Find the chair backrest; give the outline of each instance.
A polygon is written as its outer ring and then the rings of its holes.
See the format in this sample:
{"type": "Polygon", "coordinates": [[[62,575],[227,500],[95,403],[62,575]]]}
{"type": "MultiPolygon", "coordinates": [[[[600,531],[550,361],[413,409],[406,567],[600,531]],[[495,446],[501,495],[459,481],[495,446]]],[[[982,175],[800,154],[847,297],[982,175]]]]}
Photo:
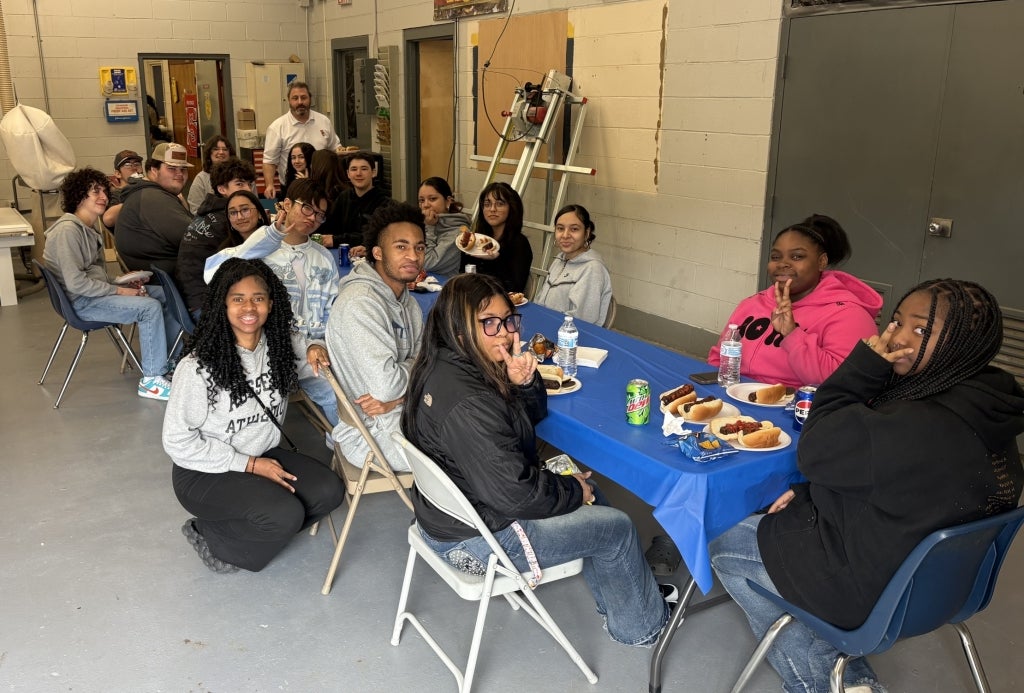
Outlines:
{"type": "Polygon", "coordinates": [[[73,328],[86,332],[106,327],[110,323],[85,321],[79,318],[63,286],[52,271],[36,258],[32,261],[42,273],[51,303],[55,311],[73,328]]]}
{"type": "Polygon", "coordinates": [[[617,311],[617,304],[614,295],[611,295],[609,304],[606,315],[606,318],[602,326],[607,329],[610,329],[614,323],[617,311]]]}
{"type": "Polygon", "coordinates": [[[346,395],[332,372],[328,369],[323,369],[322,374],[334,391],[337,400],[339,420],[343,423],[357,430],[363,438],[370,449],[371,454],[384,466],[389,466],[386,458],[376,440],[366,427],[353,405],[346,395]]]}
{"type": "Polygon", "coordinates": [[[190,336],[194,333],[195,326],[187,307],[172,277],[165,271],[153,264],[151,268],[158,282],[164,291],[166,299],[171,301],[172,309],[179,324],[184,332],[190,336]]]}
{"type": "Polygon", "coordinates": [[[393,432],[391,436],[406,459],[413,473],[416,488],[433,506],[455,519],[477,530],[485,540],[504,566],[517,573],[516,568],[465,495],[436,463],[411,443],[399,432],[393,432]]]}
{"type": "Polygon", "coordinates": [[[959,623],[985,608],[990,601],[1005,555],[1024,519],[1024,506],[1014,510],[932,533],[915,548],[894,575],[880,597],[865,626],[875,619],[890,621],[875,651],[881,652],[898,639],[927,633],[947,623],[959,623]]]}

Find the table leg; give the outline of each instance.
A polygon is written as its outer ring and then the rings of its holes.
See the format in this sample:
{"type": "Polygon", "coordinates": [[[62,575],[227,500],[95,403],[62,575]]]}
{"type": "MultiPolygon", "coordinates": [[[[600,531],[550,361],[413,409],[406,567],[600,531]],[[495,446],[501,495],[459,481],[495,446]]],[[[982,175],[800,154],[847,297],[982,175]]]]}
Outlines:
{"type": "Polygon", "coordinates": [[[694,604],[690,604],[697,587],[694,580],[691,576],[685,585],[682,596],[678,602],[653,651],[651,662],[649,684],[649,693],[661,693],[662,683],[662,660],[676,632],[686,617],[730,600],[731,596],[727,593],[694,604]]]}
{"type": "Polygon", "coordinates": [[[17,297],[12,258],[10,247],[0,247],[0,306],[17,305],[17,297]]]}

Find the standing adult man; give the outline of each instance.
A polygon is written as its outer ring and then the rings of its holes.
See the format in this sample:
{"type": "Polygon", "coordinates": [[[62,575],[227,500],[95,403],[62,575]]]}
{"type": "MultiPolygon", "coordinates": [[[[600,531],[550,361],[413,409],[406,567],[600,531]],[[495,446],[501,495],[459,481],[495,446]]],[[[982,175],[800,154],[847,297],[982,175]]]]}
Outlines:
{"type": "MultiPolygon", "coordinates": [[[[415,279],[423,265],[425,250],[424,217],[417,208],[405,203],[392,202],[377,209],[367,224],[363,243],[368,250],[365,262],[355,264],[350,274],[342,280],[340,291],[329,318],[326,339],[332,367],[346,396],[356,404],[366,426],[395,470],[408,469],[390,437],[391,432],[400,430],[402,408],[412,365],[419,350],[423,328],[421,308],[407,290],[407,283],[415,279]]],[[[362,466],[369,449],[358,430],[340,422],[332,432],[347,460],[355,466],[362,466]]]]}
{"type": "Polygon", "coordinates": [[[187,179],[187,169],[193,166],[187,162],[187,148],[175,143],[162,143],[154,149],[152,158],[147,161],[146,179],[132,184],[122,191],[122,203],[115,230],[115,245],[120,256],[130,270],[149,270],[154,264],[170,274],[174,274],[181,240],[192,219],[181,194],[187,179]]]}
{"type": "Polygon", "coordinates": [[[274,120],[267,128],[263,158],[263,168],[265,188],[264,195],[265,199],[274,199],[277,193],[275,178],[277,172],[286,170],[291,147],[302,142],[308,142],[316,149],[326,149],[335,150],[341,143],[329,118],[323,114],[311,109],[311,93],[307,84],[300,81],[292,81],[288,91],[289,112],[274,120]]]}

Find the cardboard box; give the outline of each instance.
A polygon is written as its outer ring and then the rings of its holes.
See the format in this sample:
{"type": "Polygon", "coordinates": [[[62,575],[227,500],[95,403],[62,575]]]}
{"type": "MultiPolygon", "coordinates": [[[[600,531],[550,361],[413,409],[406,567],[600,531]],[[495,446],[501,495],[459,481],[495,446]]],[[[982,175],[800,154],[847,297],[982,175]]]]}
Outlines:
{"type": "Polygon", "coordinates": [[[256,130],[256,118],[255,111],[250,108],[243,108],[238,110],[237,115],[237,128],[240,130],[256,130]]]}

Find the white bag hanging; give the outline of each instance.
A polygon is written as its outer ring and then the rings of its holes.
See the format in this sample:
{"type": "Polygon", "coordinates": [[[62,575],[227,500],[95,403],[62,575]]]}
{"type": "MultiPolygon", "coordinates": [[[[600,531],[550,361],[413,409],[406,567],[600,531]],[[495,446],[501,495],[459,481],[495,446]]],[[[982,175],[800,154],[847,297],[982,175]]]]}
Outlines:
{"type": "Polygon", "coordinates": [[[75,168],[76,159],[72,146],[47,113],[39,109],[18,104],[4,115],[0,123],[0,137],[14,168],[28,186],[33,189],[45,191],[57,189],[65,176],[75,168]]]}

